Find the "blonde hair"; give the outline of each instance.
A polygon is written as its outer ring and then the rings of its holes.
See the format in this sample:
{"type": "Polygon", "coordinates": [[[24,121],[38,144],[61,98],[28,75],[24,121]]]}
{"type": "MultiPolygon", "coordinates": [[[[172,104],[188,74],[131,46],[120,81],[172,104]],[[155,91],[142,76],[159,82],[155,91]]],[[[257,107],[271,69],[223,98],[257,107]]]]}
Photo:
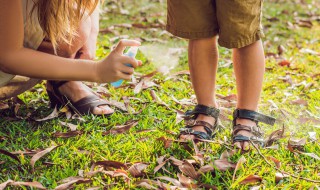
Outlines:
{"type": "Polygon", "coordinates": [[[34,7],[32,8],[31,15],[37,10],[37,16],[41,27],[46,38],[50,39],[54,49],[58,48],[58,42],[65,42],[70,44],[73,38],[73,37],[77,35],[77,30],[79,26],[81,19],[86,15],[90,15],[94,10],[99,3],[99,0],[34,0],[34,7]]]}

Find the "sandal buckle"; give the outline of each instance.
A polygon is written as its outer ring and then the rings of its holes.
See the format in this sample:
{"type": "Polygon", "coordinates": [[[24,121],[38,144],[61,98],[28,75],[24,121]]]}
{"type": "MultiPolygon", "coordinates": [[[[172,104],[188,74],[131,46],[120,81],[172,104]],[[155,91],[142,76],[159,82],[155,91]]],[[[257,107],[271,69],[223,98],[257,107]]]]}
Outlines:
{"type": "Polygon", "coordinates": [[[184,132],[188,134],[191,134],[195,131],[191,128],[184,128],[180,129],[180,132],[184,132]]]}
{"type": "Polygon", "coordinates": [[[185,120],[185,124],[188,126],[194,126],[196,124],[196,120],[194,119],[187,119],[189,120],[185,120]]]}

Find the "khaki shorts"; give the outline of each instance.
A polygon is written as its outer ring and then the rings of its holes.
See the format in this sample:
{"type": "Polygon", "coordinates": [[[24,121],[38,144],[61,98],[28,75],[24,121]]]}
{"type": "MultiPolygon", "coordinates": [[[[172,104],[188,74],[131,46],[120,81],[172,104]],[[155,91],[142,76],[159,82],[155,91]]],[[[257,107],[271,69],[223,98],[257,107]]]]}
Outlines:
{"type": "Polygon", "coordinates": [[[218,41],[221,46],[228,48],[240,48],[251,44],[260,39],[263,35],[261,20],[262,0],[168,0],[168,12],[167,31],[179,37],[190,39],[195,39],[208,38],[219,35],[219,39],[218,41]]]}

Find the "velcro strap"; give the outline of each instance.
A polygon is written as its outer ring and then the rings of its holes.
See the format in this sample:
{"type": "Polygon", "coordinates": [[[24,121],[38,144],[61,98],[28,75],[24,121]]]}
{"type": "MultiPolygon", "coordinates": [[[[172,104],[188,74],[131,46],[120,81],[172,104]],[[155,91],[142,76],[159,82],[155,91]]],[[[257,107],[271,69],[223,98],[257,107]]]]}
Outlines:
{"type": "Polygon", "coordinates": [[[192,116],[196,115],[201,114],[207,115],[215,118],[216,120],[219,116],[220,110],[216,108],[212,107],[210,107],[203,105],[199,104],[194,108],[195,109],[190,111],[190,110],[185,113],[186,116],[192,116]]]}
{"type": "Polygon", "coordinates": [[[260,128],[261,127],[255,126],[249,126],[238,124],[234,126],[233,129],[233,136],[239,132],[239,131],[244,130],[249,132],[256,136],[260,137],[264,134],[263,133],[260,128]]]}
{"type": "Polygon", "coordinates": [[[204,132],[198,131],[196,131],[190,128],[184,128],[180,129],[180,135],[178,136],[183,135],[193,135],[200,139],[202,139],[211,140],[211,136],[204,132]]]}
{"type": "Polygon", "coordinates": [[[275,118],[261,114],[257,112],[249,110],[241,109],[236,109],[233,114],[234,119],[239,118],[248,119],[252,120],[256,122],[262,122],[266,124],[273,125],[274,125],[275,121],[275,118]]]}

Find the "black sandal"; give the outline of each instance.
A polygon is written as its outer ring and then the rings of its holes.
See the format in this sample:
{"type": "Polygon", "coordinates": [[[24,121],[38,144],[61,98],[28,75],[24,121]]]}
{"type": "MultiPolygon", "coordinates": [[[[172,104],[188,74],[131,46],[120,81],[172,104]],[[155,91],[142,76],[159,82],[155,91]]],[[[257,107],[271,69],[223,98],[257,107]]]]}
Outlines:
{"type": "Polygon", "coordinates": [[[182,135],[193,135],[197,137],[198,139],[211,140],[215,135],[217,131],[217,126],[220,110],[216,108],[198,104],[194,109],[195,110],[188,110],[185,114],[184,119],[185,117],[185,124],[186,124],[185,128],[181,128],[180,131],[179,137],[182,135]],[[205,121],[196,121],[196,119],[199,114],[203,114],[215,118],[215,122],[213,125],[205,121]],[[191,128],[195,126],[203,126],[206,132],[196,131],[191,128]]]}
{"type": "Polygon", "coordinates": [[[264,139],[262,138],[264,133],[262,131],[258,124],[258,122],[262,122],[269,125],[273,126],[275,122],[275,118],[261,114],[257,112],[249,110],[241,109],[236,109],[233,113],[233,126],[232,139],[233,143],[238,142],[250,141],[256,144],[260,144],[262,147],[264,144],[264,139]],[[256,124],[256,126],[249,126],[238,124],[236,124],[236,119],[239,119],[237,118],[248,119],[254,121],[256,124]],[[254,135],[250,137],[242,135],[237,135],[237,133],[242,130],[244,130],[249,132],[253,134],[254,135]]]}
{"type": "MultiPolygon", "coordinates": [[[[60,87],[70,81],[53,81],[49,80],[47,81],[52,87],[53,91],[46,90],[50,100],[50,104],[51,108],[53,108],[57,107],[58,109],[63,107],[67,105],[71,110],[80,115],[91,114],[93,114],[93,111],[97,106],[108,105],[108,102],[100,98],[99,96],[95,95],[90,95],[81,99],[76,102],[74,102],[70,100],[66,96],[61,94],[59,90],[60,87]]],[[[109,113],[111,114],[101,114],[101,116],[108,116],[114,113],[109,113]]]]}

